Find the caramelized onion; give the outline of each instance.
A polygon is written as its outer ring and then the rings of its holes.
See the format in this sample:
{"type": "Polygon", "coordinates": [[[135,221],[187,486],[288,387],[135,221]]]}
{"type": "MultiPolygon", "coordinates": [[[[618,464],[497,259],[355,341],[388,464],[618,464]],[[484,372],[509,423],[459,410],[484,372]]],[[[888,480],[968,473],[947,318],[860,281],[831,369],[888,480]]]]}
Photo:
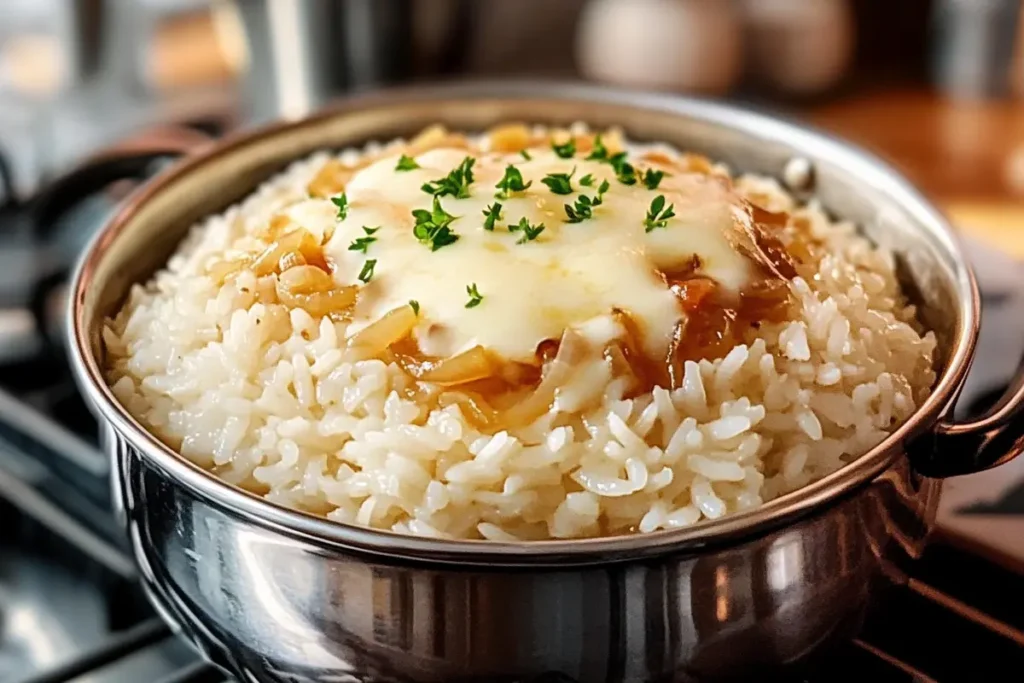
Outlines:
{"type": "Polygon", "coordinates": [[[458,405],[467,419],[479,429],[492,429],[498,422],[498,414],[485,398],[477,393],[461,389],[457,391],[445,392],[438,397],[438,405],[443,408],[452,405],[458,405]]]}
{"type": "Polygon", "coordinates": [[[574,367],[578,367],[588,352],[585,339],[572,329],[566,329],[562,336],[556,356],[546,367],[542,380],[533,392],[509,408],[499,413],[498,422],[504,428],[522,427],[532,422],[549,410],[554,402],[558,388],[566,383],[570,377],[574,367]]]}
{"type": "Polygon", "coordinates": [[[307,191],[311,196],[319,198],[327,198],[341,193],[357,169],[347,167],[335,158],[327,161],[307,187],[307,191]]]}
{"type": "Polygon", "coordinates": [[[305,293],[297,293],[290,290],[278,280],[276,291],[279,302],[289,307],[301,308],[314,317],[319,317],[347,312],[354,306],[358,290],[357,286],[348,286],[326,291],[316,291],[305,293]]]}
{"type": "Polygon", "coordinates": [[[300,228],[284,233],[276,242],[270,245],[253,260],[250,267],[258,277],[276,272],[280,266],[282,257],[292,251],[300,253],[307,263],[318,267],[325,271],[329,269],[323,255],[322,250],[315,237],[307,230],[300,228]]]}
{"type": "Polygon", "coordinates": [[[292,268],[305,265],[306,261],[301,252],[295,251],[290,251],[281,256],[278,265],[278,269],[282,274],[286,271],[292,268]]]}
{"type": "Polygon", "coordinates": [[[379,319],[348,338],[347,343],[348,348],[357,349],[373,357],[378,356],[395,343],[409,335],[417,321],[417,315],[409,305],[403,305],[389,312],[379,319]]]}
{"type": "Polygon", "coordinates": [[[499,364],[482,346],[477,346],[449,358],[432,363],[419,374],[418,379],[446,386],[464,384],[491,377],[497,374],[499,369],[499,364]]]}
{"type": "Polygon", "coordinates": [[[510,153],[520,151],[530,146],[532,139],[532,134],[525,124],[506,124],[491,129],[488,134],[492,149],[497,152],[510,153]]]}
{"type": "Polygon", "coordinates": [[[279,277],[279,283],[289,292],[293,294],[303,294],[317,292],[326,292],[334,286],[333,280],[329,274],[315,266],[307,265],[297,265],[282,272],[279,277]]]}
{"type": "Polygon", "coordinates": [[[223,283],[246,267],[247,259],[243,258],[229,260],[218,261],[210,265],[207,269],[207,274],[214,280],[219,283],[223,283]]]}

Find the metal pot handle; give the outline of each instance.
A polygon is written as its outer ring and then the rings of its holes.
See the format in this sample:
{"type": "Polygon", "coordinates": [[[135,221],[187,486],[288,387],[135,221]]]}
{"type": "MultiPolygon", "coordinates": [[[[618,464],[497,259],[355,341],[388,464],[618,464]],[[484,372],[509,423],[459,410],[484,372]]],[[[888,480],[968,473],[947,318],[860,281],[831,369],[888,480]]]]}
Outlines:
{"type": "MultiPolygon", "coordinates": [[[[167,126],[147,130],[99,153],[52,181],[38,194],[29,207],[29,216],[35,236],[42,242],[56,229],[63,217],[85,201],[119,180],[146,180],[160,170],[155,162],[171,160],[186,155],[211,142],[211,138],[197,130],[180,126],[167,126]]],[[[45,344],[54,344],[54,338],[49,327],[48,316],[54,291],[60,289],[66,281],[68,273],[59,259],[43,259],[37,278],[32,287],[29,310],[45,344]]],[[[64,356],[61,350],[57,357],[64,356]]]]}
{"type": "Polygon", "coordinates": [[[84,200],[118,180],[127,179],[145,179],[153,174],[153,163],[159,160],[183,156],[210,142],[211,138],[195,129],[178,126],[170,126],[149,130],[102,151],[47,185],[33,203],[30,210],[33,226],[37,233],[47,233],[62,216],[84,200]]]}
{"type": "Polygon", "coordinates": [[[1022,360],[1012,384],[997,404],[980,417],[966,422],[938,421],[931,438],[924,438],[907,449],[913,468],[926,477],[943,478],[979,472],[1007,463],[1024,452],[1024,360],[1022,360]]]}

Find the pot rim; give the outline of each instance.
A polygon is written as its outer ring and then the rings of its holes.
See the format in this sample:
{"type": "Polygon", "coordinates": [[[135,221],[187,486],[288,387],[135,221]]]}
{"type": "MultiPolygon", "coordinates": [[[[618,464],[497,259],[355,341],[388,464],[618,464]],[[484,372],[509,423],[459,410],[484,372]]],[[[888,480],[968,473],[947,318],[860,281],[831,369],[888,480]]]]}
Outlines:
{"type": "Polygon", "coordinates": [[[396,88],[344,98],[305,118],[283,121],[228,135],[192,156],[188,156],[134,193],[90,242],[74,270],[68,308],[70,353],[76,378],[88,401],[148,462],[214,505],[261,526],[324,545],[412,559],[467,563],[498,562],[502,564],[587,563],[633,558],[734,540],[779,525],[818,508],[870,481],[890,466],[906,441],[930,429],[951,407],[968,372],[980,323],[980,299],[975,277],[948,222],[905,178],[876,156],[814,128],[769,115],[698,98],[600,87],[578,83],[516,81],[508,82],[476,82],[396,88]],[[439,539],[407,535],[332,521],[273,503],[222,480],[183,457],[147,431],[114,397],[89,346],[89,321],[85,319],[85,291],[104,284],[93,281],[97,266],[139,207],[184,176],[258,140],[318,125],[347,113],[435,99],[475,101],[538,99],[577,103],[584,119],[587,104],[628,106],[640,110],[654,110],[725,126],[759,137],[778,138],[795,147],[816,146],[822,156],[862,178],[865,184],[883,187],[919,224],[928,225],[953,260],[956,289],[960,300],[960,319],[952,337],[946,366],[926,400],[905,423],[861,457],[824,478],[756,507],[684,528],[632,535],[582,539],[511,542],[439,539]]]}

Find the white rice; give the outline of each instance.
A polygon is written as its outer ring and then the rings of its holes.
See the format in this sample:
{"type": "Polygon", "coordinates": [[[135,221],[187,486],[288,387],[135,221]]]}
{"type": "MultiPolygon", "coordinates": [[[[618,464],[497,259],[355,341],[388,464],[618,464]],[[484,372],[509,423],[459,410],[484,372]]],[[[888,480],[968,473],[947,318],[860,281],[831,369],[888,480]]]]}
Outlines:
{"type": "Polygon", "coordinates": [[[274,502],[345,522],[425,536],[509,540],[577,537],[682,527],[753,507],[831,473],[870,449],[914,412],[933,384],[934,335],[920,333],[913,308],[902,300],[890,255],[876,249],[847,223],[833,224],[816,204],[800,207],[772,179],[740,177],[736,187],[767,208],[793,211],[828,248],[814,278],[793,283],[798,302],[791,322],[761,326],[756,337],[717,361],[686,362],[682,387],[623,399],[621,384],[606,378],[577,390],[603,396],[597,407],[578,412],[572,391],[563,391],[551,412],[524,429],[490,435],[479,432],[456,406],[430,409],[404,397],[414,382],[396,366],[376,360],[351,360],[345,350],[346,325],[293,310],[289,319],[270,319],[261,303],[245,305],[236,284],[218,285],[201,265],[263,227],[276,210],[306,197],[306,185],[328,156],[320,154],[291,166],[241,203],[198,225],[166,267],[146,285],[135,285],[123,310],[104,330],[112,391],[133,415],[184,457],[274,502]]]}

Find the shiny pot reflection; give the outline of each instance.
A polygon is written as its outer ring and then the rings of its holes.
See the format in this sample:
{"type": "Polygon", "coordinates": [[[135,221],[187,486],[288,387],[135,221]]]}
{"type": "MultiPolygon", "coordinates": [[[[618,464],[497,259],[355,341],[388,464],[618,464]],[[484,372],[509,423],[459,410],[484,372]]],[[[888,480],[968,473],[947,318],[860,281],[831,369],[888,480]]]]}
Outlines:
{"type": "Polygon", "coordinates": [[[327,673],[352,672],[359,681],[523,681],[555,671],[576,681],[663,681],[738,678],[800,660],[830,642],[848,637],[857,626],[872,582],[883,563],[896,570],[920,551],[937,503],[938,483],[914,477],[907,466],[894,468],[863,491],[818,514],[736,546],[666,556],[640,563],[618,562],[588,567],[503,568],[437,566],[399,561],[353,552],[325,552],[322,546],[262,529],[175,485],[120,439],[117,464],[122,518],[128,527],[150,596],[166,610],[166,615],[217,663],[260,681],[323,681],[327,673]]]}
{"type": "MultiPolygon", "coordinates": [[[[883,574],[896,579],[919,552],[934,518],[938,491],[938,478],[990,467],[1017,456],[1024,445],[1024,375],[991,414],[967,425],[947,422],[974,352],[980,309],[975,281],[943,218],[896,174],[861,152],[793,125],[727,107],[683,99],[566,85],[480,84],[409,90],[349,100],[316,117],[224,141],[176,166],[142,190],[92,242],[73,281],[69,331],[76,377],[103,424],[105,447],[114,456],[113,489],[150,597],[161,613],[209,656],[245,681],[361,681],[426,682],[576,681],[594,683],[764,678],[820,652],[855,629],[874,581],[883,574]],[[760,507],[688,528],[625,537],[527,543],[472,542],[409,537],[331,522],[282,508],[237,489],[181,458],[146,432],[113,398],[102,377],[101,321],[120,305],[129,287],[159,268],[195,219],[224,208],[294,159],[324,147],[338,148],[412,133],[438,121],[456,129],[480,130],[500,121],[523,120],[565,125],[581,118],[598,128],[622,124],[632,139],[661,140],[720,159],[744,171],[779,176],[795,155],[813,164],[814,193],[836,214],[861,223],[872,239],[895,252],[908,289],[939,340],[939,381],[914,416],[877,447],[842,470],[760,507]]],[[[86,168],[57,187],[77,189],[95,168],[86,168]]],[[[99,159],[108,176],[123,159],[99,159]]]]}

